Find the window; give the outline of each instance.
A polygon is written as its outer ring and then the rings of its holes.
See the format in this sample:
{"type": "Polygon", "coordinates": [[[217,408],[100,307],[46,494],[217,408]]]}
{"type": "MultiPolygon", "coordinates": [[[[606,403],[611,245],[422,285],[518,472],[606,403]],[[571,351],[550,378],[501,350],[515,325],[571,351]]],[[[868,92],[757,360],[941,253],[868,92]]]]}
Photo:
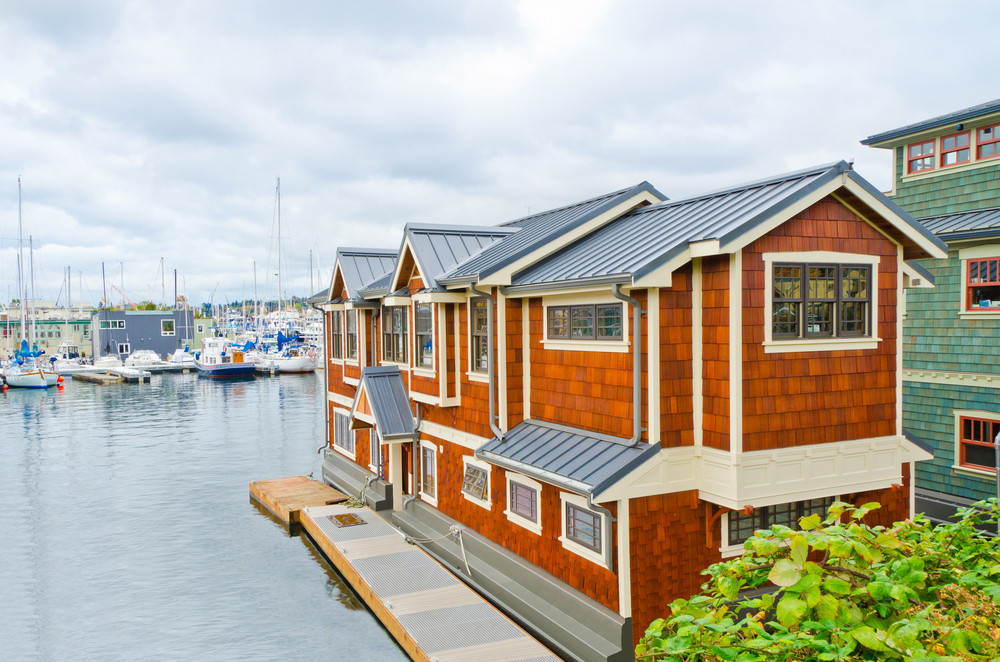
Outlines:
{"type": "Polygon", "coordinates": [[[99,323],[99,329],[125,329],[125,324],[124,320],[101,320],[99,323]]]}
{"type": "Polygon", "coordinates": [[[433,367],[433,338],[432,305],[428,303],[417,303],[415,309],[416,365],[423,367],[433,367]]]}
{"type": "Polygon", "coordinates": [[[488,368],[488,324],[487,309],[488,301],[482,298],[473,300],[470,307],[471,313],[470,319],[471,339],[471,371],[486,372],[488,368]]]}
{"type": "Polygon", "coordinates": [[[355,451],[355,440],[353,431],[350,428],[349,417],[341,412],[335,412],[334,416],[335,418],[334,445],[343,449],[353,455],[355,451]]]}
{"type": "Polygon", "coordinates": [[[962,163],[966,163],[970,161],[970,132],[965,132],[947,136],[941,138],[941,166],[945,167],[962,163]]]}
{"type": "Polygon", "coordinates": [[[623,339],[623,308],[621,304],[596,304],[598,305],[552,306],[547,308],[547,339],[588,340],[606,341],[623,339]]]}
{"type": "Polygon", "coordinates": [[[962,467],[991,472],[996,472],[996,459],[994,441],[996,437],[1000,432],[1000,421],[992,421],[980,418],[961,416],[959,420],[959,441],[958,466],[962,467]]]}
{"type": "Polygon", "coordinates": [[[383,309],[383,360],[401,363],[407,363],[407,306],[390,306],[383,309]]]}
{"type": "Polygon", "coordinates": [[[467,463],[465,467],[465,471],[462,488],[462,492],[481,501],[485,501],[487,497],[488,479],[488,472],[483,468],[467,463]]]}
{"type": "Polygon", "coordinates": [[[343,340],[342,315],[340,311],[335,311],[331,313],[331,354],[332,358],[339,359],[343,358],[343,340]]]}
{"type": "Polygon", "coordinates": [[[197,327],[197,333],[204,333],[205,329],[204,324],[198,324],[197,327]]]}
{"type": "Polygon", "coordinates": [[[978,159],[991,158],[996,156],[1000,156],[1000,125],[996,125],[989,127],[981,128],[977,130],[977,139],[978,159]]]}
{"type": "Polygon", "coordinates": [[[907,161],[908,163],[907,172],[911,174],[932,169],[935,167],[934,150],[935,141],[931,140],[920,144],[909,145],[907,149],[907,161]]]}
{"type": "Polygon", "coordinates": [[[565,511],[566,517],[566,538],[586,548],[599,553],[601,552],[601,518],[600,514],[567,502],[565,511]]]}
{"type": "Polygon", "coordinates": [[[799,531],[799,518],[814,514],[818,514],[825,519],[829,508],[834,501],[833,497],[823,498],[762,507],[756,509],[749,515],[734,511],[728,513],[728,544],[732,546],[741,544],[753,536],[755,531],[769,528],[774,525],[782,525],[799,531]]]}
{"type": "Polygon", "coordinates": [[[345,311],[346,321],[346,338],[347,342],[346,357],[349,359],[358,359],[358,343],[357,312],[356,310],[345,311]]]}
{"type": "Polygon", "coordinates": [[[986,309],[991,308],[995,309],[1000,308],[1000,270],[1000,259],[996,258],[968,260],[968,274],[967,307],[971,308],[986,309]]]}
{"type": "Polygon", "coordinates": [[[508,507],[511,512],[532,522],[538,523],[538,493],[536,489],[515,481],[510,481],[509,486],[509,496],[508,507]]]}
{"type": "Polygon", "coordinates": [[[840,265],[774,264],[772,274],[772,339],[777,339],[871,336],[871,267],[867,265],[840,265]]]}
{"type": "Polygon", "coordinates": [[[175,336],[175,324],[174,320],[170,319],[170,320],[165,319],[161,321],[161,336],[175,336]]]}
{"type": "Polygon", "coordinates": [[[421,488],[423,495],[436,499],[436,448],[429,446],[425,446],[421,448],[421,488]]]}
{"type": "Polygon", "coordinates": [[[117,343],[117,350],[119,354],[127,354],[131,353],[130,343],[117,343]]]}

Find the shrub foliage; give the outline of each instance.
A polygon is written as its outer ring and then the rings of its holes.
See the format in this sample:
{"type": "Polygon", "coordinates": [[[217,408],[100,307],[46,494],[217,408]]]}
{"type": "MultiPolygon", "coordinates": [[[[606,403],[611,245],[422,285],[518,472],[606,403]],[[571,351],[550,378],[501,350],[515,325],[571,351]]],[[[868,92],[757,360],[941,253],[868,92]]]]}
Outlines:
{"type": "Polygon", "coordinates": [[[886,527],[865,525],[861,519],[880,504],[857,507],[839,501],[833,504],[825,521],[818,514],[801,518],[799,531],[780,525],[758,532],[746,543],[744,556],[716,564],[702,572],[710,577],[699,596],[671,603],[671,616],[652,622],[636,649],[636,659],[675,662],[709,662],[899,660],[912,661],[1000,660],[1000,545],[976,527],[1000,520],[1000,505],[993,499],[961,511],[957,522],[934,526],[922,516],[886,527]],[[777,589],[754,597],[741,597],[742,591],[767,586],[777,589]]]}

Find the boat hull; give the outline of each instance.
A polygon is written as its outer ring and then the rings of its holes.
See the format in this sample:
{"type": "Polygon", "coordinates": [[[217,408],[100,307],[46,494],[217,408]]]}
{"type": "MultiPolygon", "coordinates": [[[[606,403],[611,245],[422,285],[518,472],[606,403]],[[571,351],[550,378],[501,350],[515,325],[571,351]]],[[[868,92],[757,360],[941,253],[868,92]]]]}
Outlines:
{"type": "Polygon", "coordinates": [[[314,357],[302,356],[295,357],[263,357],[259,359],[256,365],[257,371],[267,373],[272,371],[278,373],[286,374],[293,373],[307,373],[314,372],[316,368],[316,363],[314,357]]]}
{"type": "Polygon", "coordinates": [[[249,362],[235,363],[229,363],[213,365],[205,365],[198,361],[194,362],[198,370],[200,376],[215,378],[232,378],[253,376],[255,371],[255,365],[249,362]]]}
{"type": "Polygon", "coordinates": [[[8,386],[14,388],[47,388],[56,385],[59,377],[57,373],[49,371],[35,370],[25,370],[27,371],[9,372],[4,372],[4,378],[8,386]]]}

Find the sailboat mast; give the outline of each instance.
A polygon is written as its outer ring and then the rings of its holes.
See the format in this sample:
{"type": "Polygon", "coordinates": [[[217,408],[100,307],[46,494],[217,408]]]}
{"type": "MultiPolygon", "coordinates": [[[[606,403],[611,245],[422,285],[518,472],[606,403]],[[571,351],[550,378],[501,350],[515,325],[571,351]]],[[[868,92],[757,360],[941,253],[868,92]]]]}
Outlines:
{"type": "Polygon", "coordinates": [[[26,317],[26,303],[24,295],[25,291],[23,272],[23,229],[22,216],[21,193],[21,180],[18,176],[18,215],[19,219],[18,250],[18,290],[20,321],[21,340],[23,341],[27,338],[26,317]]]}
{"type": "Polygon", "coordinates": [[[30,342],[32,350],[34,352],[37,335],[36,334],[35,293],[34,288],[33,265],[33,237],[29,234],[29,260],[31,291],[31,337],[30,342]]]}
{"type": "Polygon", "coordinates": [[[67,344],[67,354],[66,358],[69,358],[68,354],[69,332],[69,322],[71,311],[71,267],[66,267],[66,274],[67,302],[66,308],[64,340],[67,344]]]}
{"type": "Polygon", "coordinates": [[[163,257],[161,257],[161,307],[165,309],[165,271],[164,273],[165,265],[165,261],[163,257]]]}
{"type": "MultiPolygon", "coordinates": [[[[282,299],[282,282],[281,253],[281,208],[280,185],[280,176],[277,180],[277,187],[276,191],[277,199],[277,229],[278,275],[278,304],[279,312],[283,312],[282,299]]],[[[278,322],[281,323],[281,317],[279,313],[278,322]]]]}

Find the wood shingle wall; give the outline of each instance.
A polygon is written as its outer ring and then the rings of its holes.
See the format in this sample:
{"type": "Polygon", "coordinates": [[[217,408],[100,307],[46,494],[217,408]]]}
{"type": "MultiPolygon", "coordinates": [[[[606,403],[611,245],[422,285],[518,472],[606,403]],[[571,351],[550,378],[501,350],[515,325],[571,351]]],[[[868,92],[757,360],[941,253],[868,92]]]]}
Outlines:
{"type": "Polygon", "coordinates": [[[705,257],[702,264],[703,402],[703,423],[704,429],[703,442],[705,446],[728,451],[730,447],[729,361],[730,357],[729,334],[729,255],[705,257]]]}
{"type": "Polygon", "coordinates": [[[693,424],[692,341],[692,270],[689,264],[673,274],[672,287],[660,289],[660,332],[660,414],[661,430],[660,441],[663,448],[694,444],[693,424]]]}

